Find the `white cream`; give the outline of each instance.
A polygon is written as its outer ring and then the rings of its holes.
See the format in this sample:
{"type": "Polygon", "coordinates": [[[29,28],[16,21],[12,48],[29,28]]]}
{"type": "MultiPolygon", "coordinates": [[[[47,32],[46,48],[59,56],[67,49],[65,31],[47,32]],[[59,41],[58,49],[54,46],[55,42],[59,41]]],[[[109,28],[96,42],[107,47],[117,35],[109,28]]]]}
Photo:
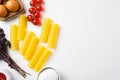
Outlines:
{"type": "Polygon", "coordinates": [[[45,69],[39,73],[38,78],[38,80],[59,80],[59,76],[57,72],[55,72],[57,71],[51,68],[47,68],[45,69]]]}

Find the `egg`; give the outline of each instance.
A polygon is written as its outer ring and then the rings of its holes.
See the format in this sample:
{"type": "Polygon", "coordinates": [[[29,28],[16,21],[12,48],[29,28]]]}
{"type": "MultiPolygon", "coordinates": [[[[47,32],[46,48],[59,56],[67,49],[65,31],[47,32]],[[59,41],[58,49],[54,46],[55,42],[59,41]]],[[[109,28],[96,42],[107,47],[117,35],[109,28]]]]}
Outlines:
{"type": "Polygon", "coordinates": [[[0,4],[2,4],[3,0],[0,0],[0,4]]]}
{"type": "Polygon", "coordinates": [[[14,0],[8,0],[5,5],[8,10],[12,12],[14,12],[18,11],[20,6],[18,1],[14,0]]]}
{"type": "Polygon", "coordinates": [[[4,17],[7,16],[8,12],[5,6],[4,5],[0,5],[0,17],[4,17]]]}

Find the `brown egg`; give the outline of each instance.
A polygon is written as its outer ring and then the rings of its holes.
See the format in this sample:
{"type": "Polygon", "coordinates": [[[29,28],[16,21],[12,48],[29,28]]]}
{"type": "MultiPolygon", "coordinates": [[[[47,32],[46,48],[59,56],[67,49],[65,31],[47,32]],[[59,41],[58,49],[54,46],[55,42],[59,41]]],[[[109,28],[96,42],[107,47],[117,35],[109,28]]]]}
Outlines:
{"type": "Polygon", "coordinates": [[[18,11],[20,6],[18,1],[14,0],[8,0],[5,5],[6,5],[6,7],[9,11],[14,12],[18,11]]]}
{"type": "Polygon", "coordinates": [[[3,0],[0,0],[0,4],[2,4],[3,0]]]}
{"type": "Polygon", "coordinates": [[[0,5],[0,17],[5,17],[8,13],[8,12],[5,6],[4,5],[0,5]]]}

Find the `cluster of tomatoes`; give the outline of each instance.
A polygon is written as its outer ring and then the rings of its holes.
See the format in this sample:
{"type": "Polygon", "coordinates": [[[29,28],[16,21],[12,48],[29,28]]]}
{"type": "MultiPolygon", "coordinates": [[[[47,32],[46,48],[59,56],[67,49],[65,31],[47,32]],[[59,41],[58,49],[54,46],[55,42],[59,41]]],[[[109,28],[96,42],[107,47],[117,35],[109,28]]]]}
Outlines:
{"type": "Polygon", "coordinates": [[[40,19],[41,17],[41,13],[40,13],[43,9],[42,5],[41,5],[43,2],[43,0],[31,0],[30,3],[31,8],[29,8],[29,10],[30,14],[27,16],[27,20],[31,22],[35,25],[40,25],[41,23],[40,19]]]}

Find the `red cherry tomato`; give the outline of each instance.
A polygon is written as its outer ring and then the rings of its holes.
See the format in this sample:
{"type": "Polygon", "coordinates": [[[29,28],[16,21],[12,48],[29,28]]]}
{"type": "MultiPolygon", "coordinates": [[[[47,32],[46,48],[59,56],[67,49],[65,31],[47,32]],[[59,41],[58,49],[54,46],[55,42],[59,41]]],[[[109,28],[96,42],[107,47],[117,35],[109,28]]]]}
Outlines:
{"type": "Polygon", "coordinates": [[[28,15],[27,18],[28,21],[33,21],[33,16],[32,15],[28,15]]]}
{"type": "Polygon", "coordinates": [[[33,6],[37,5],[36,4],[35,1],[30,1],[30,5],[33,6]]]}
{"type": "Polygon", "coordinates": [[[36,8],[37,11],[42,11],[43,9],[44,8],[40,5],[37,5],[36,8]]]}
{"type": "Polygon", "coordinates": [[[40,20],[36,18],[34,18],[32,22],[33,22],[34,25],[40,25],[40,20]]]}
{"type": "Polygon", "coordinates": [[[35,0],[30,0],[35,2],[37,1],[35,0]]]}
{"type": "Polygon", "coordinates": [[[35,12],[34,17],[36,18],[40,18],[41,15],[40,12],[35,12]]]}
{"type": "Polygon", "coordinates": [[[43,1],[44,0],[36,0],[37,4],[41,4],[43,1]]]}
{"type": "Polygon", "coordinates": [[[29,8],[29,12],[32,14],[33,14],[37,11],[36,10],[34,7],[30,7],[32,8],[29,8]]]}

